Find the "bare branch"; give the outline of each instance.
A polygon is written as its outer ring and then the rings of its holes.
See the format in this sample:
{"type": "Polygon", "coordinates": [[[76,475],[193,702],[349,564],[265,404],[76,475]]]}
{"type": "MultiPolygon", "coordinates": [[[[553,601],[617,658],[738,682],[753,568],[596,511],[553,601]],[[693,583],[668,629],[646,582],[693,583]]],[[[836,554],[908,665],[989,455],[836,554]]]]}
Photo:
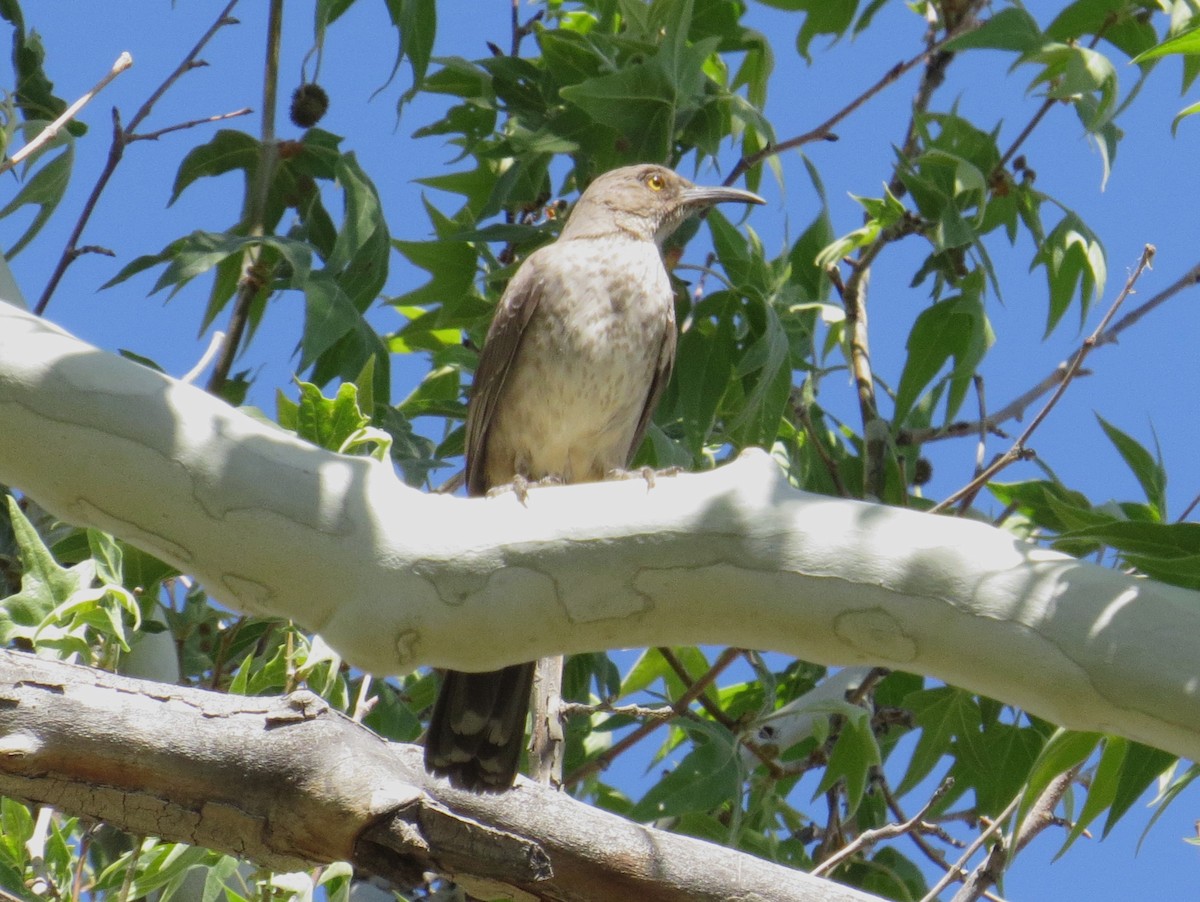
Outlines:
{"type": "MultiPolygon", "coordinates": [[[[246,226],[249,236],[263,236],[266,227],[264,220],[268,195],[278,157],[275,129],[275,115],[278,81],[283,8],[283,0],[270,0],[265,61],[258,165],[249,192],[246,226]]],[[[253,301],[270,281],[270,274],[262,264],[261,248],[256,244],[246,248],[243,259],[242,277],[235,297],[226,332],[227,337],[207,385],[208,392],[219,395],[224,387],[245,334],[253,301]]]]}
{"type": "Polygon", "coordinates": [[[832,130],[838,124],[882,91],[913,69],[925,62],[949,42],[977,28],[977,24],[972,23],[965,27],[951,31],[945,37],[917,55],[892,67],[870,87],[844,107],[810,131],[764,148],[739,160],[723,183],[731,186],[747,171],[771,157],[815,141],[832,141],[837,139],[832,130]]]}
{"type": "Polygon", "coordinates": [[[1063,395],[1081,366],[1084,359],[1094,348],[1120,306],[1131,293],[1139,277],[1150,265],[1155,252],[1154,246],[1146,244],[1138,263],[1127,279],[1124,287],[1091,335],[1083,343],[1073,356],[1063,377],[1053,394],[1008,451],[965,486],[931,508],[931,512],[937,512],[945,509],[960,499],[971,494],[1012,463],[1030,456],[1027,444],[1035,430],[1040,426],[1063,395]]]}
{"type": "Polygon", "coordinates": [[[861,851],[866,851],[881,841],[894,838],[916,831],[919,827],[923,818],[954,784],[953,778],[947,778],[937,788],[926,803],[915,815],[901,823],[888,824],[875,829],[864,831],[813,869],[811,873],[815,876],[823,876],[829,874],[842,863],[861,851]]]}
{"type": "Polygon", "coordinates": [[[33,311],[38,317],[43,314],[67,269],[79,255],[79,241],[107,185],[121,160],[134,130],[150,113],[158,99],[186,72],[202,64],[196,62],[196,57],[221,27],[237,22],[229,16],[239,0],[231,0],[219,16],[180,64],[142,105],[129,122],[128,128],[122,128],[119,112],[115,107],[112,112],[113,135],[107,159],[69,237],[62,253],[33,311]]]}
{"type": "Polygon", "coordinates": [[[999,816],[976,837],[950,869],[922,898],[920,902],[933,902],[941,891],[963,873],[966,864],[970,859],[1007,820],[1015,811],[1022,797],[1019,793],[1009,804],[999,816]]]}
{"type": "Polygon", "coordinates": [[[251,114],[254,111],[250,108],[243,108],[238,110],[179,123],[152,132],[128,135],[127,139],[130,143],[144,140],[155,141],[167,134],[199,126],[223,121],[251,114]]]}
{"type": "Polygon", "coordinates": [[[119,75],[133,65],[132,55],[124,51],[118,58],[108,73],[90,90],[73,103],[57,118],[40,132],[35,138],[6,160],[0,162],[0,173],[7,171],[17,165],[55,137],[63,126],[77,115],[83,107],[119,75]]]}
{"type": "MultiPolygon", "coordinates": [[[[658,728],[665,720],[658,719],[641,725],[598,756],[564,777],[563,786],[569,786],[594,773],[604,770],[619,755],[658,728]]],[[[741,655],[738,649],[726,648],[705,675],[695,682],[672,706],[677,716],[686,712],[692,701],[696,700],[719,675],[741,655]]]]}

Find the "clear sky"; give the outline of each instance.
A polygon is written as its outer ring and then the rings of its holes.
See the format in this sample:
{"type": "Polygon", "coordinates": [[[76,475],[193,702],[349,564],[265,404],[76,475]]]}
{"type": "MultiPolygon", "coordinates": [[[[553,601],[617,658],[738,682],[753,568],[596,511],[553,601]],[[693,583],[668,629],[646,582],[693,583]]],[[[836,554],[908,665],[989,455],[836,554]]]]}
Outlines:
{"type": "MultiPolygon", "coordinates": [[[[1172,139],[1170,119],[1199,92],[1180,98],[1179,61],[1166,60],[1120,121],[1126,133],[1106,187],[1100,158],[1068,106],[1054,108],[1024,150],[1039,186],[1082,214],[1108,251],[1109,282],[1087,321],[1088,332],[1114,297],[1147,242],[1158,247],[1154,270],[1141,279],[1133,304],[1152,296],[1200,261],[1200,166],[1196,166],[1200,117],[1184,121],[1172,139]]],[[[209,336],[196,336],[208,285],[203,279],[168,303],[146,296],[156,274],[96,293],[120,266],[195,228],[219,230],[233,224],[232,186],[216,183],[194,186],[169,210],[165,206],[179,159],[212,130],[201,129],[131,146],[82,241],[111,248],[117,259],[89,255],[74,263],[47,312],[50,319],[103,348],[130,348],[181,376],[201,355],[209,336]]],[[[1094,501],[1138,498],[1137,485],[1095,423],[1096,412],[1152,448],[1157,440],[1171,475],[1168,498],[1175,517],[1200,489],[1196,460],[1200,321],[1200,288],[1180,295],[1087,362],[1093,374],[1074,385],[1032,443],[1042,458],[1094,501]]],[[[51,226],[11,264],[28,300],[38,297],[107,151],[111,107],[129,117],[213,20],[222,3],[125,0],[119,4],[26,0],[26,20],[43,35],[56,92],[70,101],[91,87],[126,49],[136,63],[81,114],[92,131],[80,142],[72,189],[51,226]]],[[[440,98],[419,99],[396,121],[393,102],[408,83],[408,69],[372,100],[391,69],[396,40],[379,3],[361,3],[331,30],[320,79],[333,103],[321,127],[344,136],[381,192],[393,237],[419,241],[430,231],[413,178],[442,171],[455,154],[437,138],[413,141],[410,134],[439,115],[440,98]]],[[[1061,861],[1049,866],[1058,838],[1047,833],[1023,854],[1003,891],[1010,899],[1077,900],[1200,898],[1200,852],[1182,839],[1194,834],[1198,791],[1176,801],[1135,856],[1135,843],[1149,816],[1135,808],[1108,841],[1082,840],[1061,861]]],[[[809,130],[919,48],[920,22],[902,3],[888,4],[868,33],[829,51],[816,41],[814,67],[805,66],[793,49],[799,19],[752,3],[751,22],[773,40],[777,64],[767,111],[781,138],[809,130]]],[[[1076,310],[1043,342],[1047,303],[1043,271],[1028,272],[1033,250],[1024,238],[1012,249],[1000,242],[989,246],[1005,295],[987,300],[998,343],[983,367],[989,406],[994,410],[1045,377],[1082,339],[1076,310]]],[[[838,232],[859,226],[860,209],[848,195],[878,196],[889,176],[893,145],[900,141],[916,76],[908,76],[837,129],[840,141],[805,148],[821,173],[838,232]]],[[[264,2],[244,0],[237,12],[244,25],[226,29],[203,55],[211,66],[187,75],[159,105],[146,130],[259,104],[264,2]]],[[[1002,148],[1026,125],[1041,101],[1025,92],[1035,70],[1011,67],[1009,54],[970,53],[955,61],[933,108],[958,110],[984,128],[999,128],[1002,148]]],[[[876,372],[895,385],[911,320],[927,300],[927,288],[907,289],[918,255],[903,248],[879,261],[871,283],[871,338],[876,372]]],[[[768,203],[749,219],[769,250],[778,251],[810,222],[817,202],[797,153],[783,158],[784,186],[763,179],[768,203]]],[[[243,364],[260,371],[261,389],[251,400],[272,409],[274,386],[288,384],[294,362],[286,359],[299,337],[302,301],[297,296],[273,303],[243,364]]],[[[506,43],[507,1],[442,2],[436,55],[487,56],[486,39],[506,43]]],[[[282,91],[284,101],[300,78],[300,61],[311,43],[309,4],[288,4],[282,91]]],[[[945,443],[932,451],[935,495],[951,491],[970,476],[974,444],[945,443]]],[[[404,397],[421,374],[422,360],[395,362],[394,397],[404,397]]],[[[425,278],[393,254],[388,292],[399,293],[425,278]]],[[[835,380],[828,380],[822,400],[856,422],[848,382],[840,399],[835,380]]],[[[9,246],[29,220],[23,213],[0,222],[0,246],[9,246]]],[[[400,324],[392,310],[382,306],[371,316],[384,331],[400,324]]],[[[1027,7],[1044,24],[1059,4],[1035,0],[1027,7]]],[[[1118,65],[1123,95],[1136,82],[1136,68],[1118,65]]],[[[457,199],[432,192],[431,201],[451,211],[457,199]]],[[[1003,478],[1034,478],[1038,472],[1029,464],[1003,478]]],[[[229,124],[256,133],[256,116],[229,124]]],[[[726,172],[737,159],[732,149],[718,161],[726,172]]],[[[280,114],[281,136],[299,134],[280,114]]],[[[696,180],[720,181],[721,174],[709,168],[696,180]]]]}

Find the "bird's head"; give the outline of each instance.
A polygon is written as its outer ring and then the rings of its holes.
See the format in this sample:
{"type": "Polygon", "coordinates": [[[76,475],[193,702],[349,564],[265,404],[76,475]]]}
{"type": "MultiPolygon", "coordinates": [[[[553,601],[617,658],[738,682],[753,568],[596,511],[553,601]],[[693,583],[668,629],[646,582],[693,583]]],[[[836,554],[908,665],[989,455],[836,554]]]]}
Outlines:
{"type": "Polygon", "coordinates": [[[723,186],[709,187],[697,186],[668,168],[653,164],[640,164],[615,169],[598,176],[583,193],[576,204],[562,233],[562,239],[586,237],[625,232],[640,240],[653,240],[660,245],[688,216],[722,202],[764,204],[762,197],[745,190],[723,186]]]}

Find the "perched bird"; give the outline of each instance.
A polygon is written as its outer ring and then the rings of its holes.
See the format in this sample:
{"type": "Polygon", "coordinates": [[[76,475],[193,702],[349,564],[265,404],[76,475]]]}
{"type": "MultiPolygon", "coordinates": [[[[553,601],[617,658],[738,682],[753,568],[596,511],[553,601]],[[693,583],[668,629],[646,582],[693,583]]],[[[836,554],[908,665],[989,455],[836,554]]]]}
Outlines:
{"type": "MultiPolygon", "coordinates": [[[[729,187],[699,187],[662,165],[643,164],[616,169],[597,177],[581,195],[556,242],[532,252],[513,276],[498,306],[476,369],[466,423],[466,479],[468,495],[481,495],[502,486],[548,479],[571,483],[602,480],[608,472],[626,467],[641,441],[672,370],[676,341],[673,290],[661,256],[661,244],[686,217],[720,202],[765,203],[757,194],[729,187]]],[[[519,767],[534,668],[531,662],[484,673],[446,672],[426,737],[425,766],[460,787],[480,791],[500,791],[511,787],[519,767]]]]}

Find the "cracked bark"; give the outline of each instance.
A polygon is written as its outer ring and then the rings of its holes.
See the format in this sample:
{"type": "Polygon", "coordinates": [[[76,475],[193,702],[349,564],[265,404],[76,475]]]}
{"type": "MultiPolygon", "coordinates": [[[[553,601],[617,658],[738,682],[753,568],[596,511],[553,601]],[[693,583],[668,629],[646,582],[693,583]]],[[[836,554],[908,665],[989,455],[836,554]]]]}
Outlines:
{"type": "Polygon", "coordinates": [[[874,897],[713,844],[635,824],[523,779],[510,794],[480,795],[457,791],[425,774],[418,746],[388,743],[304,690],[279,698],[248,698],[148,682],[14,652],[0,651],[0,794],[102,820],[121,829],[209,847],[278,870],[297,870],[340,860],[401,886],[418,884],[425,870],[449,874],[474,896],[556,900],[631,899],[673,902],[731,899],[864,901],[874,897]]]}

